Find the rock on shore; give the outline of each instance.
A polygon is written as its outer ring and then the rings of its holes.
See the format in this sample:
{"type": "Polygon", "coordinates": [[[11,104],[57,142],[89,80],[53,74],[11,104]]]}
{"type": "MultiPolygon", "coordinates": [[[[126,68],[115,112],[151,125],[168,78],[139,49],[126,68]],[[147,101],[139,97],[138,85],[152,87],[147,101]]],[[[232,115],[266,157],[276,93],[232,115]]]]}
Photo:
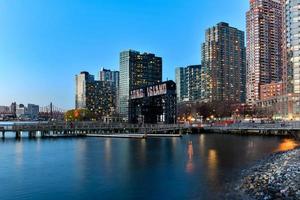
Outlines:
{"type": "Polygon", "coordinates": [[[240,184],[235,188],[236,192],[241,193],[241,192],[254,199],[261,199],[265,200],[274,199],[293,199],[300,200],[300,148],[285,152],[275,153],[265,160],[262,161],[255,166],[243,173],[243,178],[240,184]]]}

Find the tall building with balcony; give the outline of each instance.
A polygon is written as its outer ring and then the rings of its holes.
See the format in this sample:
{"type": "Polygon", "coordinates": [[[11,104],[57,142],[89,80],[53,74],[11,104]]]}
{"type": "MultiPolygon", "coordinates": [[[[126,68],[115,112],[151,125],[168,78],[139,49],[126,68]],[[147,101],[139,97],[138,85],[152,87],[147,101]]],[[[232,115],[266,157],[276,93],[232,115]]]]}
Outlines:
{"type": "Polygon", "coordinates": [[[201,100],[206,102],[221,101],[227,101],[236,103],[245,102],[245,69],[246,71],[245,59],[244,32],[233,27],[230,27],[228,23],[222,22],[206,30],[206,36],[205,41],[202,45],[202,58],[201,81],[201,100]]]}
{"type": "Polygon", "coordinates": [[[282,16],[282,3],[278,0],[250,0],[250,8],[246,15],[247,31],[247,49],[246,53],[247,61],[247,103],[253,105],[255,102],[260,100],[260,91],[261,85],[268,84],[275,82],[280,82],[282,78],[282,16]]]}
{"type": "Polygon", "coordinates": [[[201,96],[201,65],[189,65],[191,66],[184,67],[180,67],[176,68],[175,73],[175,78],[177,87],[176,90],[177,96],[177,100],[178,102],[200,100],[201,96]]]}
{"type": "Polygon", "coordinates": [[[138,88],[159,83],[162,81],[162,58],[158,57],[154,54],[150,53],[141,53],[137,51],[131,50],[127,50],[129,51],[124,51],[120,53],[120,76],[119,99],[119,112],[123,118],[128,119],[128,107],[130,91],[138,88]]]}

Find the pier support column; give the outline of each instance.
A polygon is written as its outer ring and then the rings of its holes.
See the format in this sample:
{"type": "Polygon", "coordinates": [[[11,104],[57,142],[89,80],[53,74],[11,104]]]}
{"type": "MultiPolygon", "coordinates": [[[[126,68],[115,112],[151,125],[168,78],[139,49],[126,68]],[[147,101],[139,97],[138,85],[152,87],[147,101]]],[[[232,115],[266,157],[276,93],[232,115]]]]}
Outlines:
{"type": "Polygon", "coordinates": [[[16,139],[20,139],[21,137],[21,132],[20,131],[16,131],[16,139]]]}
{"type": "Polygon", "coordinates": [[[47,133],[47,131],[42,131],[41,133],[41,137],[45,137],[47,133]]]}
{"type": "Polygon", "coordinates": [[[184,135],[185,130],[184,129],[180,129],[179,132],[180,135],[184,135]]]}
{"type": "Polygon", "coordinates": [[[1,133],[2,137],[3,140],[5,137],[5,131],[2,131],[2,135],[1,133]]]}
{"type": "Polygon", "coordinates": [[[29,138],[35,138],[36,136],[36,131],[30,131],[29,134],[29,138]]]}

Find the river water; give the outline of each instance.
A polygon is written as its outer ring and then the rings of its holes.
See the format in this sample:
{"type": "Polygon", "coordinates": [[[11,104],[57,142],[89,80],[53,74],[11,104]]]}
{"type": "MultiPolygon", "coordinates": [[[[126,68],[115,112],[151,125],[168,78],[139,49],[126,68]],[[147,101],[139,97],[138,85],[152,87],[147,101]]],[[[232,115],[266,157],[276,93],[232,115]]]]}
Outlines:
{"type": "Polygon", "coordinates": [[[187,135],[181,138],[133,139],[85,138],[30,139],[24,138],[18,140],[11,138],[0,140],[0,200],[17,199],[18,200],[31,199],[36,200],[53,199],[57,200],[62,199],[164,199],[220,199],[225,190],[227,183],[237,179],[241,171],[274,152],[291,149],[297,143],[292,139],[276,137],[242,136],[211,134],[203,134],[201,135],[187,135]]]}

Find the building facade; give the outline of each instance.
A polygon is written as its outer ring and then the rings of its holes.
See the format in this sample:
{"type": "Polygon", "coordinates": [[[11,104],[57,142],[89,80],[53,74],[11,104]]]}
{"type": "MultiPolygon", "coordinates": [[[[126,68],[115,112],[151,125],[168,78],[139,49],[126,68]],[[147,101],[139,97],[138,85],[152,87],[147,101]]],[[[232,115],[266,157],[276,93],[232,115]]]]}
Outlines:
{"type": "Polygon", "coordinates": [[[282,78],[282,44],[282,5],[280,0],[250,0],[250,8],[246,15],[247,31],[247,96],[247,103],[252,104],[260,100],[260,85],[269,84],[272,82],[279,82],[282,78]]]}
{"type": "Polygon", "coordinates": [[[200,100],[201,96],[201,65],[193,65],[185,67],[180,67],[176,68],[175,72],[175,76],[177,92],[177,100],[178,102],[187,101],[191,101],[200,100]]]}
{"type": "Polygon", "coordinates": [[[175,82],[171,81],[168,81],[157,84],[143,87],[137,89],[131,90],[130,94],[129,107],[129,123],[151,124],[155,124],[159,123],[166,124],[175,124],[177,119],[177,115],[176,86],[175,82]]]}
{"type": "Polygon", "coordinates": [[[222,22],[206,30],[206,36],[205,41],[202,46],[202,58],[201,81],[201,100],[206,102],[219,101],[228,101],[238,103],[245,101],[245,69],[246,71],[245,59],[244,32],[232,27],[227,23],[222,22]]]}
{"type": "Polygon", "coordinates": [[[162,80],[162,58],[150,53],[145,53],[141,54],[139,51],[127,50],[129,51],[124,51],[120,53],[120,76],[119,99],[119,110],[120,114],[124,119],[128,119],[128,108],[130,91],[134,89],[149,85],[160,83],[162,80]]]}

